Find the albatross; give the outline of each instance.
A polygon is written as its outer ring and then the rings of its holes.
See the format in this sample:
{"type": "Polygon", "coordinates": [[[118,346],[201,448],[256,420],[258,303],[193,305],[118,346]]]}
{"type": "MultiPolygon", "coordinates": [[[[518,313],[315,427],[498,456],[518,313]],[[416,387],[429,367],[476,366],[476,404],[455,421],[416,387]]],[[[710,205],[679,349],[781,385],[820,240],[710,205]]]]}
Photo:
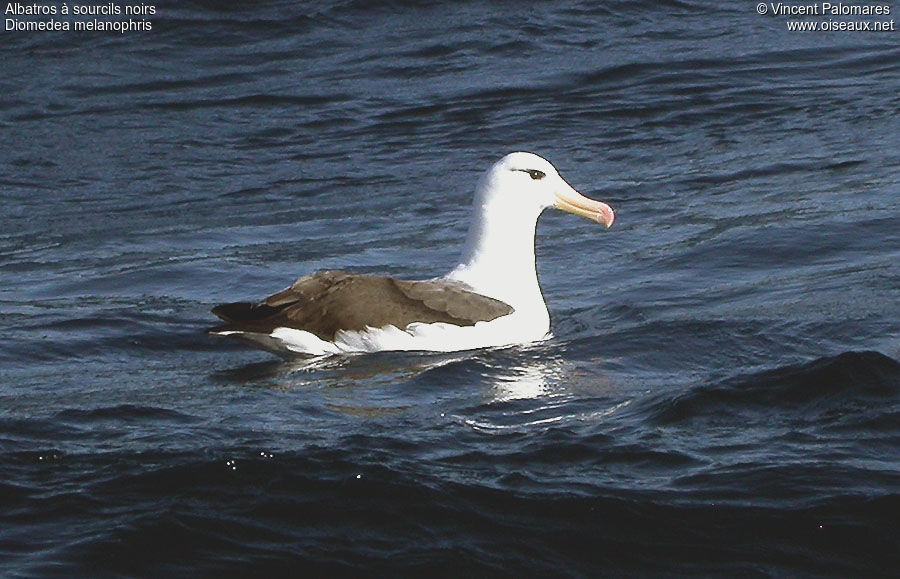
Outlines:
{"type": "Polygon", "coordinates": [[[322,355],[360,353],[393,350],[442,352],[517,345],[543,340],[550,336],[550,317],[538,282],[535,259],[535,233],[538,216],[550,206],[591,220],[610,228],[616,217],[610,205],[583,196],[568,184],[549,161],[533,153],[513,152],[496,162],[480,179],[475,189],[474,210],[459,262],[446,276],[428,280],[414,281],[336,271],[324,271],[298,279],[291,286],[256,303],[241,302],[218,305],[211,311],[225,322],[207,331],[213,335],[239,339],[278,354],[322,355]]]}

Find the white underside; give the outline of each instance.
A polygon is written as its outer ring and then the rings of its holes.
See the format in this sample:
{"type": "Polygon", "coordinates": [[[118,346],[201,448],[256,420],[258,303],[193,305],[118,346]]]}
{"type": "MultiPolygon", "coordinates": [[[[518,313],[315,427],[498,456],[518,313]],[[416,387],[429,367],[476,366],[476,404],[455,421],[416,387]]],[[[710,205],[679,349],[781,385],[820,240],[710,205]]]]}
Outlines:
{"type": "Polygon", "coordinates": [[[523,344],[539,341],[549,337],[548,324],[542,320],[530,320],[524,316],[515,313],[487,322],[479,322],[472,326],[459,326],[442,322],[434,323],[412,323],[403,330],[391,325],[380,328],[370,328],[360,331],[338,331],[334,342],[325,341],[308,331],[285,327],[276,328],[269,334],[233,331],[218,332],[217,335],[235,337],[249,341],[267,350],[284,353],[319,355],[362,353],[382,351],[432,351],[445,352],[523,344]]]}

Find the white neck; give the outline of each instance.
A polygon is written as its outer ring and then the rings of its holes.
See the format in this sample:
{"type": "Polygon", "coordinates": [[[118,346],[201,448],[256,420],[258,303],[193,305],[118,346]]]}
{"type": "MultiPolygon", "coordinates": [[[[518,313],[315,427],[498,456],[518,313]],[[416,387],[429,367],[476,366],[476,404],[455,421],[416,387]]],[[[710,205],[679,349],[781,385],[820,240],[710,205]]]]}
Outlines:
{"type": "Polygon", "coordinates": [[[526,204],[513,204],[498,202],[489,195],[479,195],[476,200],[475,211],[463,248],[460,263],[445,277],[466,283],[478,292],[508,303],[521,313],[545,316],[547,311],[538,282],[535,261],[535,239],[536,221],[542,209],[526,204]]]}

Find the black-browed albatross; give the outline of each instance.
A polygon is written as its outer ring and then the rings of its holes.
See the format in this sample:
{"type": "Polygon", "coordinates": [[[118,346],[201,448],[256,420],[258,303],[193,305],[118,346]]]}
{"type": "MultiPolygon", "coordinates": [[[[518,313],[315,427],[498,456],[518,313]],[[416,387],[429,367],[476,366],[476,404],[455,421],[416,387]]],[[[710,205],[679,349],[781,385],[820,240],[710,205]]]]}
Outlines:
{"type": "Polygon", "coordinates": [[[452,351],[523,344],[548,338],[551,321],[537,279],[534,245],[537,219],[545,208],[552,207],[591,219],[610,228],[616,216],[607,204],[586,198],[571,187],[548,161],[533,153],[517,152],[504,156],[485,173],[476,186],[473,216],[458,265],[446,276],[426,281],[402,281],[393,278],[326,270],[297,280],[288,288],[255,304],[242,302],[219,305],[211,311],[226,323],[210,329],[209,334],[238,338],[276,353],[318,355],[371,352],[390,350],[452,351]]]}

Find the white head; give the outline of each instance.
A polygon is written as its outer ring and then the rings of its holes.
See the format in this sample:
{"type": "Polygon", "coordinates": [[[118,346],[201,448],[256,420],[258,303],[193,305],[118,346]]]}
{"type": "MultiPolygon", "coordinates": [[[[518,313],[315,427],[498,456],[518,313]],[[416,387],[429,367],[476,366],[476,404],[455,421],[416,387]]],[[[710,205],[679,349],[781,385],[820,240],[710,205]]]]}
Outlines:
{"type": "Polygon", "coordinates": [[[534,249],[536,222],[543,210],[552,207],[589,218],[608,227],[616,220],[613,210],[604,203],[583,197],[566,182],[549,162],[535,154],[516,152],[507,155],[494,164],[482,177],[477,186],[474,206],[475,212],[469,228],[459,264],[447,277],[467,283],[477,291],[510,304],[519,312],[528,312],[532,318],[544,320],[535,327],[549,324],[549,317],[538,285],[534,249]]]}
{"type": "Polygon", "coordinates": [[[476,190],[476,206],[480,206],[489,211],[501,211],[519,214],[523,213],[537,217],[545,208],[552,207],[591,219],[610,228],[615,220],[615,213],[607,204],[584,197],[569,185],[548,161],[536,154],[524,152],[515,152],[506,155],[491,167],[482,177],[476,190]]]}

